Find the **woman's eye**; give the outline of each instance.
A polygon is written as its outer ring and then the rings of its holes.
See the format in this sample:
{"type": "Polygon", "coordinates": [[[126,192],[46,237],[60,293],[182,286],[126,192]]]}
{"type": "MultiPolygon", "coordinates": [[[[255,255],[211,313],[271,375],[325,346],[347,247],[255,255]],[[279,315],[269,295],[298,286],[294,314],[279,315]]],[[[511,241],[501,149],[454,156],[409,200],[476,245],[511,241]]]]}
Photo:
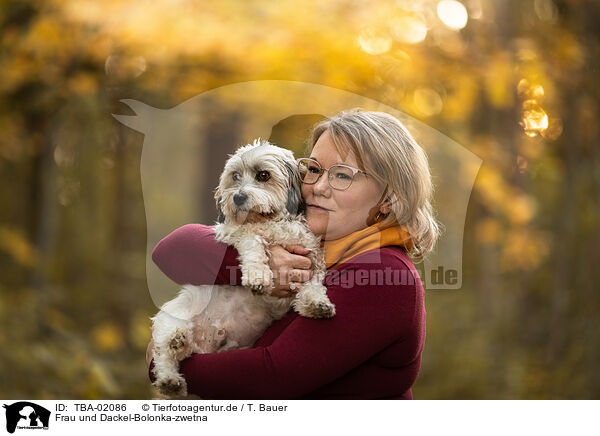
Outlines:
{"type": "Polygon", "coordinates": [[[270,178],[271,177],[269,172],[267,171],[259,171],[256,176],[256,180],[260,182],[265,182],[269,180],[270,178]]]}
{"type": "Polygon", "coordinates": [[[346,180],[352,178],[349,175],[341,172],[337,172],[336,174],[335,172],[335,177],[341,179],[346,180]]]}
{"type": "Polygon", "coordinates": [[[235,172],[233,173],[232,174],[232,179],[235,181],[239,181],[241,179],[241,175],[239,173],[235,172]]]}
{"type": "Polygon", "coordinates": [[[315,166],[309,166],[308,169],[309,172],[317,174],[318,173],[320,173],[319,168],[315,166]]]}

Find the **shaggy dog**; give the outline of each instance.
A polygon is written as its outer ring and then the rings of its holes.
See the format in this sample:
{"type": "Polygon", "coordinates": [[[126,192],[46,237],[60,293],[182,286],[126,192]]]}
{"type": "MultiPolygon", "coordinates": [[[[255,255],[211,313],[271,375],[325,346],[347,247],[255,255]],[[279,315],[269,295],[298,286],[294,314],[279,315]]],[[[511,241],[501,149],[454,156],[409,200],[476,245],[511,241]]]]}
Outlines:
{"type": "Polygon", "coordinates": [[[215,195],[219,216],[215,229],[217,240],[235,247],[239,253],[243,286],[184,286],[176,298],[164,304],[158,314],[153,318],[154,364],[155,385],[159,392],[168,396],[187,395],[186,381],[179,372],[179,362],[194,353],[213,353],[251,347],[273,321],[282,318],[292,306],[302,316],[313,318],[328,318],[334,316],[335,308],[326,295],[326,289],[321,282],[325,273],[324,255],[319,239],[310,232],[302,215],[303,206],[300,191],[300,175],[292,152],[258,139],[251,144],[241,147],[227,162],[215,195]],[[300,244],[313,251],[308,255],[312,262],[313,278],[300,286],[296,295],[282,298],[270,295],[269,291],[272,287],[273,275],[268,265],[269,245],[300,244]]]}

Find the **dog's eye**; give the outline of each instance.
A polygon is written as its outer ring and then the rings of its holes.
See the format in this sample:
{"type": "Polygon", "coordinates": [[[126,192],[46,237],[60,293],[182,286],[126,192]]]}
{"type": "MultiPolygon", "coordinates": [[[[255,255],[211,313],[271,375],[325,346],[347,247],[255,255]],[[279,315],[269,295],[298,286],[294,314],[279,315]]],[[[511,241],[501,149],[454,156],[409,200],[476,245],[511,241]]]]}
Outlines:
{"type": "Polygon", "coordinates": [[[271,176],[269,172],[267,171],[259,171],[256,176],[256,180],[260,182],[265,182],[269,180],[271,176]]]}
{"type": "Polygon", "coordinates": [[[234,181],[239,181],[241,179],[241,175],[237,172],[233,172],[232,175],[233,182],[234,181]]]}

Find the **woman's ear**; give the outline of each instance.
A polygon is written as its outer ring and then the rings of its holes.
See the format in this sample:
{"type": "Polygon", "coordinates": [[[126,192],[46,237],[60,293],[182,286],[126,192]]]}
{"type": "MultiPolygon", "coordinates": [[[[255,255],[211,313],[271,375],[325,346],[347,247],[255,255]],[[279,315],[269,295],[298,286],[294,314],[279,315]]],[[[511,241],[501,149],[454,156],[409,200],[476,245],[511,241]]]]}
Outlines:
{"type": "Polygon", "coordinates": [[[391,211],[391,204],[389,200],[390,199],[387,199],[380,205],[379,210],[381,213],[386,215],[390,213],[391,211]]]}
{"type": "Polygon", "coordinates": [[[391,208],[392,200],[390,194],[389,192],[388,194],[388,186],[384,191],[380,200],[379,208],[379,212],[385,215],[389,214],[391,212],[391,208]]]}

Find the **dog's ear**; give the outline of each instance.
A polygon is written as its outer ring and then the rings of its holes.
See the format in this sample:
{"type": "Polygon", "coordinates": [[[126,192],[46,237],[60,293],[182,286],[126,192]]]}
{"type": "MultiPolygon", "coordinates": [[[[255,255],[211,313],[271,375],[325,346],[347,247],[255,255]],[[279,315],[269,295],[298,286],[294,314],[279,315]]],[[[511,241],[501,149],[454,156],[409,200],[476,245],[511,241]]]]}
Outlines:
{"type": "Polygon", "coordinates": [[[225,216],[222,210],[221,205],[221,197],[220,195],[217,199],[216,204],[218,214],[217,218],[217,222],[221,224],[223,224],[225,221],[225,216]]]}
{"type": "Polygon", "coordinates": [[[296,164],[293,160],[290,162],[286,161],[284,163],[285,167],[288,172],[288,187],[286,208],[289,213],[295,215],[303,213],[305,209],[305,203],[301,195],[300,182],[300,178],[296,164]]]}

